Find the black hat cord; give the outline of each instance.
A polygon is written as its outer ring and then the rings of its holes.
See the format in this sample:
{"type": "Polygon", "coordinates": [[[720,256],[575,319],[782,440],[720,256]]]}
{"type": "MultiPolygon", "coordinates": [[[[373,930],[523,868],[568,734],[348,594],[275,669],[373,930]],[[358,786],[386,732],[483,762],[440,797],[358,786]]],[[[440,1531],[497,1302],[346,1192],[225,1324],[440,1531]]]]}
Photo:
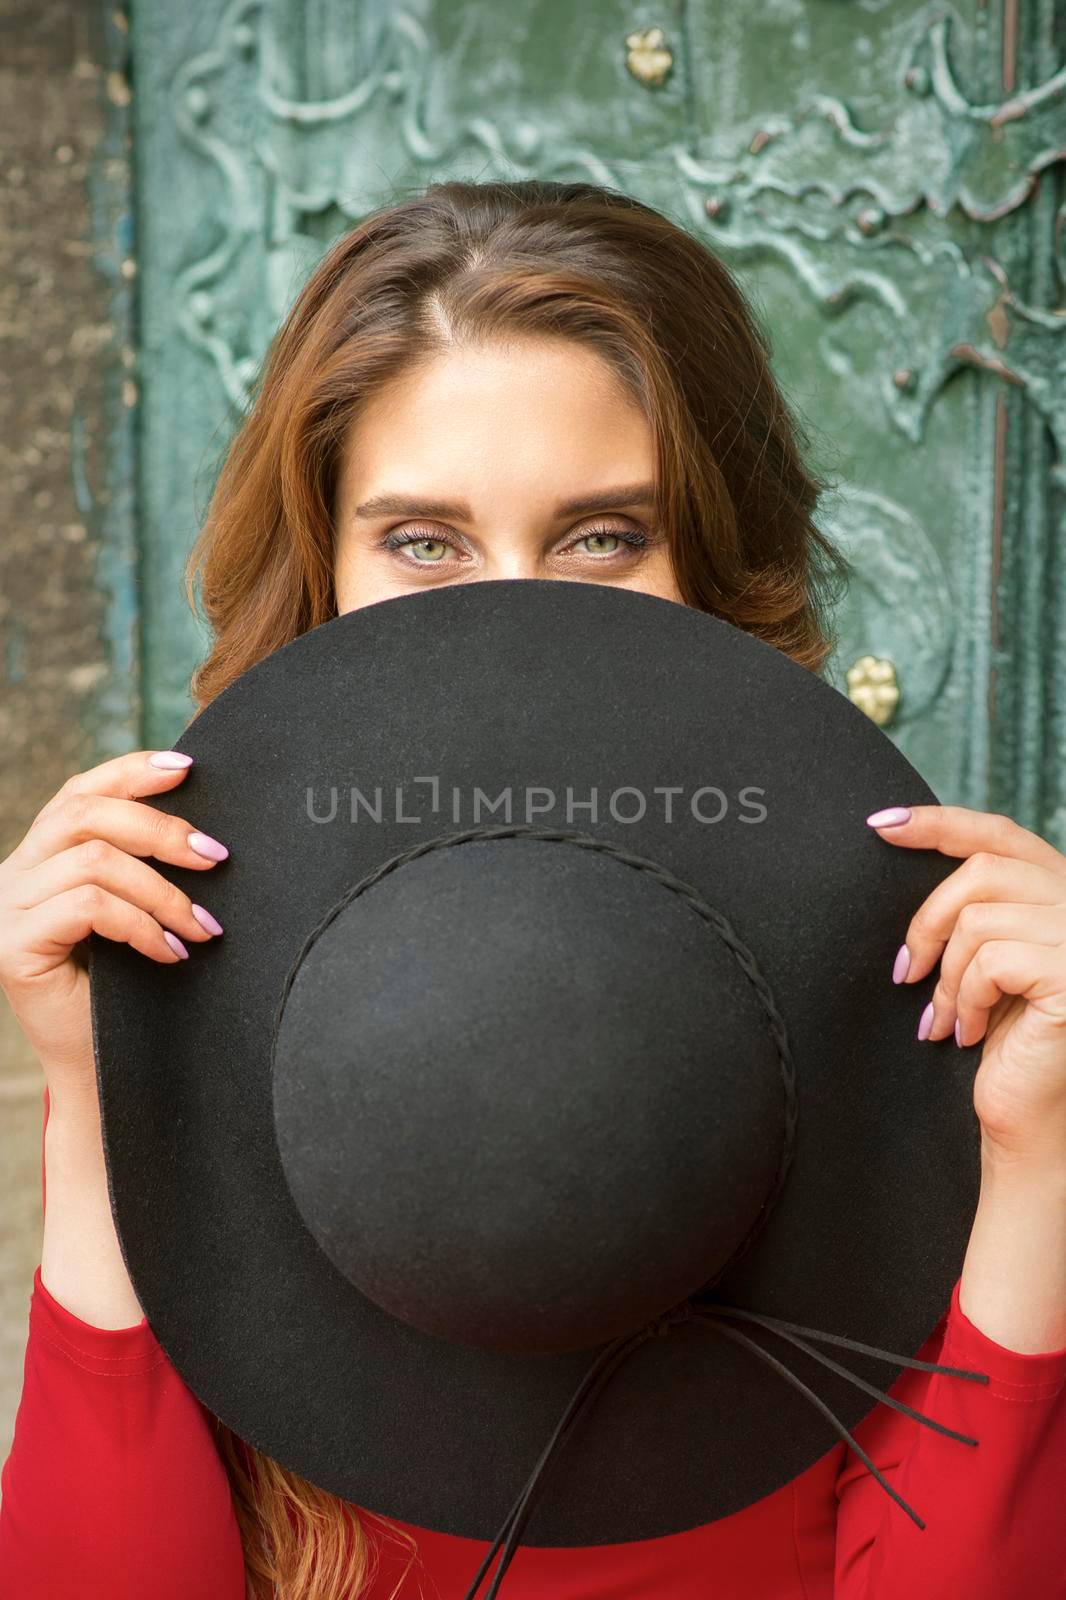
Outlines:
{"type": "MultiPolygon", "coordinates": [[[[798,1334],[858,1351],[903,1366],[988,1384],[989,1375],[905,1357],[856,1341],[727,1306],[697,1307],[687,1300],[634,1335],[625,1336],[606,1347],[586,1375],[546,1447],[534,1471],[486,1555],[464,1599],[474,1600],[496,1553],[503,1545],[501,1560],[483,1600],[494,1600],[545,1482],[547,1470],[600,1389],[630,1353],[649,1338],[666,1333],[671,1325],[687,1321],[716,1322],[719,1317],[741,1318],[765,1326],[884,1403],[947,1436],[974,1447],[979,1441],[949,1428],[879,1390],[808,1345],[798,1334]]],[[[924,1532],[926,1524],[891,1486],[840,1420],[794,1373],[759,1344],[737,1330],[718,1326],[715,1331],[756,1353],[816,1406],[850,1445],[885,1490],[924,1532]]]]}

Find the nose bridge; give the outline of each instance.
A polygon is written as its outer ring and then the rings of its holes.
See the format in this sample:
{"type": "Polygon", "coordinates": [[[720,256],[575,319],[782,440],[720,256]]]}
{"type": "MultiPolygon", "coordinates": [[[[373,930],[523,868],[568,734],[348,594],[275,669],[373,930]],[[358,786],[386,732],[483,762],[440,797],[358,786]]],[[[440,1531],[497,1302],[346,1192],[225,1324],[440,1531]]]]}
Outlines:
{"type": "Polygon", "coordinates": [[[545,569],[544,551],[541,540],[534,531],[519,528],[507,529],[498,522],[494,527],[490,525],[488,535],[483,542],[483,570],[487,578],[518,578],[543,576],[545,569]]]}
{"type": "Polygon", "coordinates": [[[496,556],[490,555],[485,560],[485,576],[494,579],[513,579],[538,577],[543,575],[543,567],[539,558],[535,553],[526,551],[511,551],[496,556]]]}

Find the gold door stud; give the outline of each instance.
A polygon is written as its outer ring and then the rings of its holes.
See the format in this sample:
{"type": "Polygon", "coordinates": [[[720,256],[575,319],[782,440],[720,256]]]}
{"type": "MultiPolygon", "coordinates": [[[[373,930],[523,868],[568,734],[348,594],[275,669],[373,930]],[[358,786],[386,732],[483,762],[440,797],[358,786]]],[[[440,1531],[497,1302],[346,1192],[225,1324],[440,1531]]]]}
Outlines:
{"type": "Polygon", "coordinates": [[[894,662],[868,654],[858,658],[846,673],[848,698],[879,726],[885,726],[892,718],[901,697],[894,662]]]}
{"type": "Polygon", "coordinates": [[[662,27],[654,27],[642,32],[633,32],[626,37],[626,65],[631,74],[646,86],[657,87],[665,81],[673,64],[673,55],[666,45],[662,27]]]}

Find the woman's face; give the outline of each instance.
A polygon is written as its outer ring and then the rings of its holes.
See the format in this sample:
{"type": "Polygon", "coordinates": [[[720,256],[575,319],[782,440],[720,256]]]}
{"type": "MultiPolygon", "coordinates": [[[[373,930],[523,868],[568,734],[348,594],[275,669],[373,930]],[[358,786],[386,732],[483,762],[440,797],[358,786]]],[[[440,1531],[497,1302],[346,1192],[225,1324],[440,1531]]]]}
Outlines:
{"type": "Polygon", "coordinates": [[[606,362],[571,340],[525,337],[512,343],[452,349],[398,379],[366,404],[345,439],[335,506],[335,580],[339,613],[428,587],[499,579],[552,578],[597,582],[643,591],[681,602],[664,537],[654,523],[655,456],[650,427],[606,362]]]}

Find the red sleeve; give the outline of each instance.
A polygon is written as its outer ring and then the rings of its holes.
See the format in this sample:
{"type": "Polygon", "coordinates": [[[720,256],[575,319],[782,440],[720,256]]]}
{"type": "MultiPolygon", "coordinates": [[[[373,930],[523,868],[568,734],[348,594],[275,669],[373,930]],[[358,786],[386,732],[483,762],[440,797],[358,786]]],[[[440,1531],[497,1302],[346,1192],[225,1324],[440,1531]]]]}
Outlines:
{"type": "Polygon", "coordinates": [[[948,1595],[965,1595],[968,1600],[1006,1600],[1007,1595],[1053,1600],[1066,1598],[1066,1517],[1062,1504],[1066,1477],[1066,1350],[1029,1354],[1008,1350],[982,1333],[961,1310],[957,1279],[939,1337],[928,1340],[919,1358],[988,1374],[989,1384],[906,1369],[889,1393],[923,1414],[978,1441],[976,1447],[951,1439],[882,1404],[854,1433],[858,1441],[896,1491],[927,1525],[922,1531],[890,1497],[849,1447],[835,1486],[838,1502],[834,1600],[882,1600],[882,1596],[906,1596],[906,1600],[941,1600],[948,1595]]]}
{"type": "Polygon", "coordinates": [[[23,1387],[10,1452],[0,1475],[0,1594],[26,1600],[53,1600],[64,1594],[83,1600],[245,1600],[243,1554],[226,1472],[214,1441],[207,1413],[170,1364],[146,1321],[119,1330],[102,1329],[85,1322],[61,1305],[43,1284],[38,1265],[30,1298],[23,1387]]]}

